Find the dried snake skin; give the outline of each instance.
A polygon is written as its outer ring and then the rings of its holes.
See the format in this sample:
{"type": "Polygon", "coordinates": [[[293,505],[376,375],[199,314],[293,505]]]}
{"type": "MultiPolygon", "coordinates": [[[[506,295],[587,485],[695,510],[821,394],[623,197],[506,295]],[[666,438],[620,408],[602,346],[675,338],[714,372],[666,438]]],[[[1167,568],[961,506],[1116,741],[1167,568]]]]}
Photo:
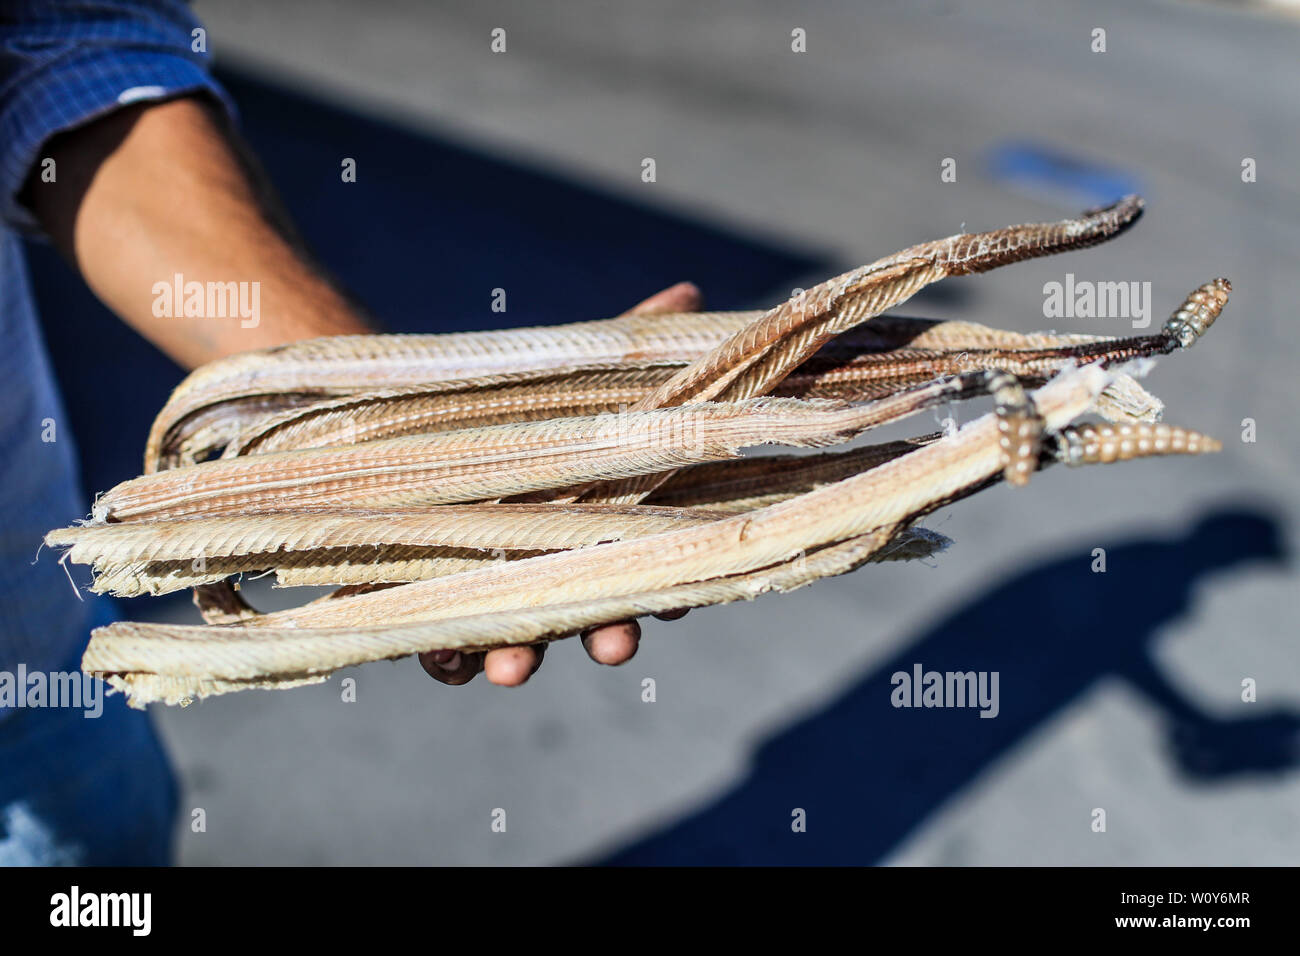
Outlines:
{"type": "MultiPolygon", "coordinates": [[[[591,363],[601,353],[577,348],[565,327],[438,335],[382,337],[411,340],[405,349],[380,349],[369,336],[335,337],[326,351],[310,343],[236,356],[199,369],[177,389],[153,427],[144,473],[199,461],[226,445],[228,454],[240,454],[241,442],[256,441],[260,427],[275,430],[297,413],[356,396],[421,399],[441,395],[450,412],[431,412],[428,427],[465,427],[517,420],[507,417],[513,407],[522,415],[591,414],[599,410],[615,410],[624,400],[606,390],[600,406],[582,402],[582,395],[570,396],[568,376],[577,376],[571,387],[583,388],[582,377],[601,376],[610,387],[629,386],[628,405],[727,338],[727,333],[764,312],[676,314],[659,317],[671,329],[684,326],[672,349],[661,349],[656,357],[628,346],[632,358],[591,363]],[[469,366],[457,353],[482,340],[482,350],[506,356],[491,365],[469,366]],[[299,353],[323,351],[318,377],[304,373],[299,353]],[[539,339],[551,345],[533,354],[527,348],[539,339]],[[264,391],[275,381],[283,381],[285,390],[273,393],[264,391]],[[476,377],[444,377],[452,368],[455,375],[478,373],[476,377]]],[[[832,340],[809,363],[811,369],[830,367],[868,355],[907,347],[951,354],[954,363],[973,352],[1052,350],[1065,362],[1071,349],[1096,343],[1124,341],[1089,335],[1026,334],[995,329],[973,323],[883,316],[832,340]]],[[[1168,351],[1164,340],[1154,336],[1136,342],[1145,355],[1168,351]]],[[[793,382],[777,388],[777,394],[803,395],[793,382]]],[[[622,324],[627,318],[582,325],[622,324]]],[[[358,421],[358,440],[365,440],[364,425],[358,421]]],[[[402,412],[395,412],[392,421],[403,421],[402,412]]],[[[889,385],[878,381],[878,395],[889,385]]]]}
{"type": "Polygon", "coordinates": [[[91,514],[98,523],[235,514],[258,514],[310,508],[402,508],[490,499],[579,480],[654,472],[672,466],[735,457],[742,446],[770,443],[816,448],[845,441],[870,428],[961,394],[970,384],[957,378],[856,406],[834,401],[766,397],[726,403],[709,403],[612,415],[548,420],[380,440],[363,444],[245,456],[202,463],[128,480],[100,496],[91,514]]]}
{"type": "Polygon", "coordinates": [[[46,541],[94,569],[96,590],[145,595],[194,586],[207,626],[117,623],[95,631],[83,661],[140,706],[248,689],[300,687],[351,664],[438,649],[480,650],[556,639],[609,620],[778,593],[873,562],[921,558],[941,551],[947,540],[914,524],[930,512],[1004,481],[1019,485],[1053,462],[1080,465],[1219,450],[1213,438],[1158,421],[1164,406],[1135,380],[1158,358],[1191,346],[1219,316],[1231,286],[1220,278],[1195,290],[1157,334],[1130,338],[1007,331],[969,323],[879,315],[930,282],[1094,244],[1125,231],[1141,214],[1142,200],[1132,197],[1077,218],[926,242],[837,277],[765,312],[634,316],[548,328],[432,336],[358,336],[316,341],[234,357],[196,371],[174,392],[149,435],[144,475],[100,495],[88,523],[51,532],[46,541]],[[814,449],[850,441],[870,429],[941,405],[991,395],[995,410],[951,432],[820,453],[739,457],[740,448],[772,444],[814,449]],[[338,592],[287,610],[262,615],[243,603],[232,581],[243,573],[273,572],[282,586],[339,584],[338,592]]]}
{"type": "MultiPolygon", "coordinates": [[[[500,375],[603,363],[688,361],[749,321],[757,314],[740,312],[632,316],[566,325],[492,332],[433,335],[338,336],[245,353],[210,363],[192,373],[172,394],[150,430],[145,453],[146,474],[196,442],[189,433],[200,429],[230,431],[216,424],[233,413],[246,422],[276,406],[359,391],[469,379],[488,379],[500,375]]],[[[210,439],[196,444],[222,445],[224,441],[210,439]]]]}
{"type": "MultiPolygon", "coordinates": [[[[850,569],[879,549],[901,523],[940,502],[949,501],[998,477],[1004,467],[995,415],[988,415],[952,435],[870,471],[776,505],[702,526],[634,540],[534,558],[264,616],[259,626],[239,629],[169,625],[121,624],[98,630],[83,666],[110,674],[139,701],[162,689],[171,699],[212,692],[206,681],[260,684],[302,680],[352,663],[448,647],[481,649],[554,637],[612,617],[746,598],[850,569]],[[843,543],[829,567],[821,564],[825,548],[843,543]],[[385,624],[369,624],[380,613],[385,624]]],[[[1058,431],[1088,408],[1105,383],[1105,371],[1092,367],[1064,373],[1033,396],[1048,431],[1058,431]]]]}
{"type": "MultiPolygon", "coordinates": [[[[658,385],[668,381],[682,366],[667,363],[655,365],[603,366],[559,369],[500,378],[371,391],[330,398],[264,417],[227,444],[223,457],[305,448],[333,447],[405,435],[545,419],[608,414],[633,407],[658,385]]],[[[975,369],[1002,369],[1031,384],[1040,384],[1057,371],[1081,361],[1099,361],[1109,365],[1169,352],[1169,338],[1158,335],[1038,348],[963,348],[956,350],[905,348],[852,354],[843,349],[824,349],[772,389],[776,396],[868,401],[947,375],[975,369]]]]}
{"type": "MultiPolygon", "coordinates": [[[[832,337],[901,303],[926,285],[946,277],[981,273],[1006,264],[1094,245],[1123,232],[1141,217],[1143,201],[1131,195],[1110,206],[1062,222],[1019,225],[984,233],[962,234],[914,246],[822,284],[756,320],[640,401],[635,408],[652,408],[710,399],[735,400],[766,392],[832,337]]],[[[664,475],[637,477],[582,490],[584,500],[637,501],[668,477],[664,475]]]]}
{"type": "Polygon", "coordinates": [[[184,420],[214,403],[248,399],[265,401],[269,394],[338,394],[337,389],[382,385],[390,387],[529,370],[613,362],[671,361],[689,349],[708,351],[642,401],[639,408],[652,408],[722,396],[736,399],[761,394],[830,338],[905,300],[925,285],[944,277],[982,272],[1009,263],[1095,245],[1124,231],[1140,217],[1144,203],[1131,195],[1108,207],[1062,222],[1013,226],[985,233],[962,234],[915,246],[826,282],[764,313],[700,313],[629,317],[557,327],[441,336],[352,336],[314,341],[221,360],[196,371],[173,394],[152,429],[146,446],[145,469],[149,473],[182,440],[174,434],[184,420]],[[711,335],[730,335],[720,345],[710,342],[711,335]]]}

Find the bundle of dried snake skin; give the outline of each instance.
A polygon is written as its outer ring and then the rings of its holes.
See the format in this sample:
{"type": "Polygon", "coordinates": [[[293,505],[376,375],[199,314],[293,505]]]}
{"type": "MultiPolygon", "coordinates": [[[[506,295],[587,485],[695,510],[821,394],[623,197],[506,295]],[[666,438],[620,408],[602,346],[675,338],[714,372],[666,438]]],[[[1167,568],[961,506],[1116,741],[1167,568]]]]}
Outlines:
{"type": "Polygon", "coordinates": [[[1076,219],[955,236],[915,246],[823,283],[765,312],[648,315],[493,333],[337,337],[235,356],[198,369],[178,387],[151,429],[143,475],[99,495],[88,523],[51,532],[46,541],[95,568],[94,590],[136,596],[193,587],[206,626],[118,623],[96,630],[82,663],[143,706],[257,687],[277,688],[322,681],[338,667],[441,649],[477,650],[556,639],[608,621],[785,591],[875,561],[926,556],[944,542],[913,524],[932,511],[1004,480],[1019,485],[1053,462],[1075,465],[1218,450],[1217,441],[1158,421],[1163,406],[1134,380],[1151,359],[1191,346],[1223,309],[1230,285],[1220,278],[1194,291],[1158,334],[1130,338],[1009,332],[970,323],[882,316],[930,282],[1103,242],[1128,228],[1141,215],[1142,200],[1131,197],[1076,219]],[[751,445],[829,448],[922,410],[991,394],[996,410],[950,433],[809,454],[740,455],[751,445]],[[236,588],[240,574],[271,571],[280,585],[339,585],[335,592],[290,610],[263,614],[246,605],[236,588]]]}

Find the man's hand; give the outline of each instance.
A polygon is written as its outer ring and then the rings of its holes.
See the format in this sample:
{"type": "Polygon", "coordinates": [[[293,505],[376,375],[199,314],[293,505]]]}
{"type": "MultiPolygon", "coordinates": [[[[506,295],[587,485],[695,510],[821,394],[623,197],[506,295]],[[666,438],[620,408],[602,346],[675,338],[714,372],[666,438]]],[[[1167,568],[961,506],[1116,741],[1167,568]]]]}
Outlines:
{"type": "MultiPolygon", "coordinates": [[[[438,651],[419,654],[420,663],[435,680],[452,685],[465,684],[483,670],[490,682],[504,686],[516,686],[524,683],[541,665],[547,643],[491,650],[485,653],[464,654],[453,651],[438,651]]],[[[627,620],[591,628],[581,635],[582,644],[593,661],[608,665],[619,665],[631,659],[637,651],[641,630],[637,620],[627,620]]],[[[698,311],[703,300],[699,291],[692,283],[684,282],[668,288],[645,300],[625,314],[642,315],[698,311]]],[[[665,621],[679,618],[687,612],[683,610],[656,615],[665,621]]]]}

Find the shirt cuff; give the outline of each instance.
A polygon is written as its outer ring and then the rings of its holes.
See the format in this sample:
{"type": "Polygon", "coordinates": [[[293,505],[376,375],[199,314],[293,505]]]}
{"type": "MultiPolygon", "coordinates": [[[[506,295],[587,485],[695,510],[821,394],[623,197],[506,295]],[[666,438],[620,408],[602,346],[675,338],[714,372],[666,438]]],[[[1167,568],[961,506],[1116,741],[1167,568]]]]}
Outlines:
{"type": "Polygon", "coordinates": [[[233,121],[238,113],[225,90],[200,66],[184,57],[150,51],[116,51],[90,51],[63,60],[17,90],[0,118],[0,184],[0,220],[22,232],[41,233],[38,223],[18,198],[45,145],[55,135],[78,128],[98,118],[135,103],[160,101],[196,93],[207,93],[233,121]]]}

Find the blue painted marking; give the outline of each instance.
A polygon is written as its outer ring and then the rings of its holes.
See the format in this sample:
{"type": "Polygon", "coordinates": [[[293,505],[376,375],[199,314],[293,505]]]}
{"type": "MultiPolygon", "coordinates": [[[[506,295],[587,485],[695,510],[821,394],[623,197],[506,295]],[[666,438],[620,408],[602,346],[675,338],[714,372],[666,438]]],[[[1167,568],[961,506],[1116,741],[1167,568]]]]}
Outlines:
{"type": "Polygon", "coordinates": [[[985,170],[991,179],[1038,198],[1095,206],[1106,205],[1128,194],[1137,193],[1145,195],[1138,177],[1123,170],[1091,163],[1052,148],[1025,142],[1011,142],[997,145],[988,150],[984,160],[985,170]]]}

